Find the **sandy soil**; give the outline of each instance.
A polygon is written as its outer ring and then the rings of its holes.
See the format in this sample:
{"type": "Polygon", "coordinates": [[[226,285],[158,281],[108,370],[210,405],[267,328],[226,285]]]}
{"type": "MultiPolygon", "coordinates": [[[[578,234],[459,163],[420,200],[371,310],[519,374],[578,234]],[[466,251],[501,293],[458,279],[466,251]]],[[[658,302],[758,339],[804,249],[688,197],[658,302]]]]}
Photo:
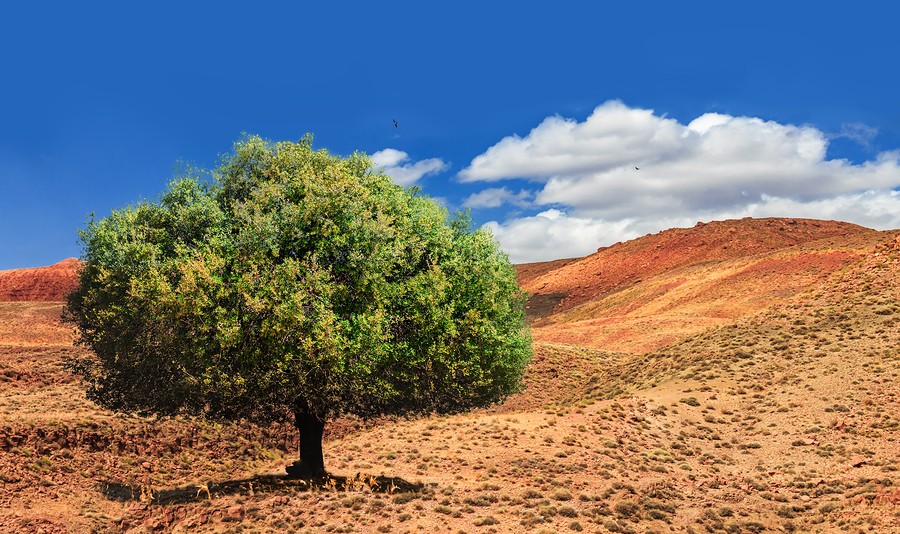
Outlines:
{"type": "MultiPolygon", "coordinates": [[[[58,319],[62,303],[0,303],[0,532],[697,532],[900,532],[900,444],[900,399],[895,385],[900,368],[900,236],[856,231],[734,258],[706,259],[650,274],[613,293],[537,317],[535,358],[526,375],[527,389],[499,406],[457,416],[332,422],[324,453],[332,477],[318,482],[284,480],[279,474],[295,456],[297,435],[289,427],[207,423],[188,419],[158,420],[109,413],[86,401],[81,383],[61,365],[66,359],[86,355],[58,319]],[[618,344],[590,341],[612,316],[632,321],[618,344]],[[730,314],[712,311],[730,299],[736,302],[730,314]],[[567,337],[583,331],[587,343],[567,337]]],[[[568,260],[542,272],[535,280],[572,267],[568,260]]]]}

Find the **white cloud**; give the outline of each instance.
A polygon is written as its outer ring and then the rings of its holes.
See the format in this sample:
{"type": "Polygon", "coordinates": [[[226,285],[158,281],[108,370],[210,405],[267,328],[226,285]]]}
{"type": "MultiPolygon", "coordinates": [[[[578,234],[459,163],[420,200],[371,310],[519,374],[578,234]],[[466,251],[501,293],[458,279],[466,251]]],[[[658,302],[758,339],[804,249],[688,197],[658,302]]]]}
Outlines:
{"type": "Polygon", "coordinates": [[[683,129],[675,120],[654,117],[652,110],[632,109],[617,101],[610,101],[596,108],[593,114],[583,123],[557,116],[547,118],[524,138],[513,136],[505,138],[472,161],[459,175],[463,181],[494,181],[516,177],[545,181],[551,176],[558,175],[580,174],[596,170],[624,167],[666,155],[681,148],[680,136],[683,129]]]}
{"type": "Polygon", "coordinates": [[[515,193],[504,187],[501,188],[489,188],[473,194],[466,198],[463,203],[464,206],[472,208],[495,208],[507,203],[522,207],[530,205],[530,200],[534,194],[524,189],[515,193]]]}
{"type": "Polygon", "coordinates": [[[606,220],[587,217],[570,216],[559,210],[553,209],[531,216],[509,219],[503,222],[492,221],[485,224],[492,232],[514,263],[522,263],[583,256],[594,252],[597,248],[628,240],[669,228],[694,226],[695,222],[745,218],[786,217],[846,221],[877,229],[900,229],[900,191],[872,191],[863,193],[837,196],[827,199],[809,202],[766,196],[758,202],[732,210],[700,210],[693,214],[669,215],[662,213],[655,217],[643,217],[615,220],[606,220]]]}
{"type": "MultiPolygon", "coordinates": [[[[602,104],[583,122],[556,116],[545,119],[526,136],[508,136],[477,157],[460,174],[460,179],[469,182],[525,178],[543,184],[532,201],[535,206],[565,208],[565,216],[553,219],[537,216],[490,223],[501,243],[516,261],[533,261],[566,254],[583,255],[602,245],[675,226],[690,226],[696,221],[748,216],[776,216],[838,219],[881,229],[900,227],[900,198],[894,189],[900,187],[900,151],[883,152],[874,159],[858,165],[843,159],[826,159],[829,135],[817,128],[778,123],[757,118],[708,113],[685,124],[644,109],[630,108],[615,100],[602,104]],[[541,231],[545,241],[514,236],[513,229],[541,231]],[[563,244],[555,239],[564,239],[581,246],[563,244]]],[[[846,138],[856,134],[861,141],[873,131],[856,127],[845,132],[846,138]]],[[[500,188],[486,194],[485,198],[499,197],[500,188]]]]}
{"type": "Polygon", "coordinates": [[[791,199],[765,197],[762,202],[747,206],[742,216],[763,217],[784,216],[836,220],[851,222],[875,229],[893,229],[900,228],[900,191],[868,191],[863,193],[842,195],[810,202],[801,202],[791,199]]]}
{"type": "Polygon", "coordinates": [[[376,168],[392,167],[410,158],[406,152],[405,152],[390,148],[389,148],[376,152],[370,156],[376,168]]]}
{"type": "Polygon", "coordinates": [[[502,224],[495,221],[484,224],[490,230],[514,263],[521,263],[582,256],[593,251],[610,239],[614,242],[630,238],[635,236],[627,231],[628,222],[609,223],[588,218],[569,217],[566,213],[556,209],[551,209],[532,216],[509,220],[502,224]]]}
{"type": "Polygon", "coordinates": [[[382,170],[386,174],[392,177],[395,183],[402,186],[409,186],[414,184],[425,175],[440,172],[448,169],[449,165],[438,158],[432,158],[409,163],[410,158],[407,153],[396,149],[389,148],[376,152],[370,156],[376,170],[382,170]]]}
{"type": "Polygon", "coordinates": [[[878,129],[862,123],[847,123],[842,124],[841,131],[833,136],[835,138],[846,138],[851,140],[866,148],[871,148],[871,143],[878,133],[878,129]]]}

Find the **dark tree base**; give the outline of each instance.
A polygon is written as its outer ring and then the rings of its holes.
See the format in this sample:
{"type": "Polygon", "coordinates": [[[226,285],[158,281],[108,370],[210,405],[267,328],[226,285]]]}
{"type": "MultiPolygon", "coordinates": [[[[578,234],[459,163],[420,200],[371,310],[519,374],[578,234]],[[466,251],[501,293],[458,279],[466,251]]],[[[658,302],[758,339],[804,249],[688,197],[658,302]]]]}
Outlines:
{"type": "Polygon", "coordinates": [[[284,468],[287,474],[287,478],[292,479],[301,479],[322,478],[327,476],[327,473],[324,468],[314,469],[301,459],[284,468]]]}
{"type": "Polygon", "coordinates": [[[324,418],[298,407],[295,411],[295,424],[299,432],[299,447],[300,459],[285,469],[289,478],[317,478],[326,476],[322,447],[322,442],[325,423],[324,418]]]}

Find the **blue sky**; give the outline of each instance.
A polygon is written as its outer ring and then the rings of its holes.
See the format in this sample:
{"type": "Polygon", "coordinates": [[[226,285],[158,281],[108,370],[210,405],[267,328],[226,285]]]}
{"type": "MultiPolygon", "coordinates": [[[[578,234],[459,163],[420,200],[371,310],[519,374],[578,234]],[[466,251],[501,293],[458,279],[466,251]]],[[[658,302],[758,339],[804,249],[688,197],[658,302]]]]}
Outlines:
{"type": "Polygon", "coordinates": [[[0,30],[3,53],[0,89],[0,269],[46,265],[80,253],[76,233],[91,211],[103,217],[111,210],[162,192],[180,160],[211,167],[245,131],[274,140],[296,140],[311,131],[315,146],[343,155],[362,149],[399,181],[416,184],[454,210],[468,205],[479,224],[488,224],[515,262],[581,255],[620,240],[698,221],[743,216],[788,216],[843,219],[878,228],[900,228],[900,127],[898,9],[888,2],[621,2],[452,2],[182,2],[19,3],[4,7],[0,30]]]}

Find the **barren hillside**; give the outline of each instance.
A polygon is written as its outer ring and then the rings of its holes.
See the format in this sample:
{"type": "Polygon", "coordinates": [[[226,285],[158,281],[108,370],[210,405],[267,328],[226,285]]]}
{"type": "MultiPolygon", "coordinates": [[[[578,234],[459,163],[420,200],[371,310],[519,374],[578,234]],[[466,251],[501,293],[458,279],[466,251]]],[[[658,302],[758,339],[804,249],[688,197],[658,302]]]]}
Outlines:
{"type": "Polygon", "coordinates": [[[77,283],[77,271],[80,265],[79,259],[69,258],[54,265],[43,267],[0,271],[0,302],[44,302],[63,301],[64,297],[77,283]]]}
{"type": "MultiPolygon", "coordinates": [[[[611,291],[556,310],[535,321],[535,357],[526,375],[527,389],[501,405],[463,415],[361,422],[349,420],[332,421],[324,455],[333,477],[319,482],[288,481],[278,475],[297,452],[293,428],[206,423],[185,418],[162,420],[112,414],[86,401],[81,383],[61,365],[64,360],[90,355],[71,343],[71,331],[59,323],[60,303],[0,302],[0,532],[583,532],[617,533],[900,532],[900,400],[895,384],[900,371],[900,232],[873,232],[846,224],[774,221],[707,224],[773,227],[762,244],[743,243],[755,252],[719,258],[719,252],[695,250],[665,270],[638,271],[611,291]],[[611,317],[631,329],[611,343],[611,317]],[[807,228],[793,239],[788,227],[807,228]]],[[[582,259],[527,267],[526,279],[558,282],[582,259]]],[[[680,238],[656,250],[661,258],[684,255],[665,247],[696,241],[701,228],[668,232],[680,238]]],[[[638,251],[652,250],[638,241],[616,245],[638,251]]]]}
{"type": "Polygon", "coordinates": [[[708,262],[726,261],[769,253],[797,245],[834,237],[843,239],[855,236],[876,234],[873,230],[848,223],[801,219],[748,219],[698,223],[695,227],[672,229],[601,249],[594,254],[576,260],[565,260],[559,267],[553,261],[546,265],[549,269],[541,273],[540,264],[529,264],[524,273],[539,272],[538,277],[528,274],[522,278],[522,287],[534,295],[558,295],[561,300],[555,311],[568,309],[588,301],[600,298],[657,275],[708,262]]]}
{"type": "Polygon", "coordinates": [[[815,287],[834,273],[859,260],[885,239],[885,234],[845,223],[796,219],[745,219],[702,224],[690,229],[674,229],[613,246],[578,260],[571,260],[559,267],[549,263],[540,276],[524,276],[521,283],[532,295],[529,307],[535,339],[640,354],[710,327],[727,323],[815,287]]]}

